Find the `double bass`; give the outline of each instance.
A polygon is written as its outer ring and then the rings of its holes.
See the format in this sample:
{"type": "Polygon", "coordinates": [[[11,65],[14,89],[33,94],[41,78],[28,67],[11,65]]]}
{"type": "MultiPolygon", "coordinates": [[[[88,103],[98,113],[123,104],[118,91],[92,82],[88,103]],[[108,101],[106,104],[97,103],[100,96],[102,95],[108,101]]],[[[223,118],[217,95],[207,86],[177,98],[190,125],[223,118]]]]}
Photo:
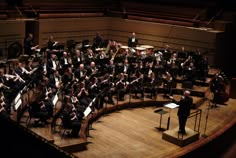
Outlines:
{"type": "Polygon", "coordinates": [[[229,95],[226,91],[226,83],[225,83],[223,78],[218,73],[213,79],[210,85],[210,88],[211,90],[214,94],[213,102],[219,104],[223,104],[229,100],[229,95]]]}

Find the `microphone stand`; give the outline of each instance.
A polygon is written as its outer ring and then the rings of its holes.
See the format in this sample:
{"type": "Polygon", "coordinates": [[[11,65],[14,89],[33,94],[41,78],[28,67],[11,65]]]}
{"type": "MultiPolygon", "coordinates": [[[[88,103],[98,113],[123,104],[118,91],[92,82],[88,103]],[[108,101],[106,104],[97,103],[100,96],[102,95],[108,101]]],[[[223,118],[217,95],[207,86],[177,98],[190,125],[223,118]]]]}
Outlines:
{"type": "Polygon", "coordinates": [[[206,138],[207,137],[206,132],[208,120],[209,116],[209,112],[211,108],[211,103],[209,100],[209,104],[207,108],[206,119],[205,123],[204,132],[202,136],[204,138],[206,138]]]}

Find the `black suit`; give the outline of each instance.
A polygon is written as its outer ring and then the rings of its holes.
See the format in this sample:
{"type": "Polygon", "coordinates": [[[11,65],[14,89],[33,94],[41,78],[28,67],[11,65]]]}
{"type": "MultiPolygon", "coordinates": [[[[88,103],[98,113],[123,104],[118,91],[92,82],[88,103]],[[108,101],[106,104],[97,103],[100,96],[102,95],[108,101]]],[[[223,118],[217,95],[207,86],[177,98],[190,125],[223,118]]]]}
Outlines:
{"type": "Polygon", "coordinates": [[[128,47],[136,47],[138,43],[138,39],[136,38],[129,37],[128,40],[128,47]]]}
{"type": "Polygon", "coordinates": [[[176,103],[179,105],[179,108],[177,113],[179,121],[179,133],[185,134],[186,133],[185,128],[185,124],[186,126],[187,119],[190,114],[191,107],[193,102],[193,98],[189,96],[183,96],[179,102],[176,103]]]}

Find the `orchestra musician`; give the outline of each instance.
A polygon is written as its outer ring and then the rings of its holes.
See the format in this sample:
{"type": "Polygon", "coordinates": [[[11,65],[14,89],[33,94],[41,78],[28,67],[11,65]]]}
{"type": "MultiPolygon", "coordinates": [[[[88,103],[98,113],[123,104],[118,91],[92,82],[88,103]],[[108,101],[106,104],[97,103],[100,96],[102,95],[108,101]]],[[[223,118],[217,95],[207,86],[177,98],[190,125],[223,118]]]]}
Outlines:
{"type": "Polygon", "coordinates": [[[224,78],[219,74],[221,73],[217,73],[212,80],[210,84],[210,89],[213,94],[213,102],[215,105],[216,107],[216,104],[221,104],[226,102],[227,100],[228,102],[229,96],[226,92],[226,86],[224,82],[224,78]]]}
{"type": "Polygon", "coordinates": [[[124,73],[120,73],[119,76],[118,80],[115,84],[115,92],[119,93],[118,94],[118,100],[123,101],[124,99],[124,95],[125,97],[126,90],[128,83],[125,78],[125,74],[124,73]]]}
{"type": "Polygon", "coordinates": [[[28,33],[26,37],[24,39],[24,54],[29,55],[29,57],[34,54],[34,50],[39,46],[35,46],[33,39],[33,34],[32,33],[28,33]]]}
{"type": "Polygon", "coordinates": [[[136,35],[134,31],[130,37],[128,37],[128,47],[132,47],[133,48],[137,46],[138,44],[138,38],[137,40],[136,35]]]}
{"type": "Polygon", "coordinates": [[[62,79],[58,71],[59,70],[54,70],[54,72],[52,76],[50,76],[48,85],[49,85],[50,88],[51,86],[53,93],[59,92],[58,91],[62,86],[63,84],[62,79]]]}
{"type": "Polygon", "coordinates": [[[78,68],[80,64],[84,62],[83,52],[81,52],[78,48],[75,53],[75,57],[74,55],[72,59],[73,68],[76,69],[78,68]]]}
{"type": "Polygon", "coordinates": [[[85,68],[84,64],[82,63],[78,66],[80,67],[76,69],[74,73],[74,75],[77,81],[78,80],[85,80],[86,79],[87,80],[88,79],[87,74],[87,70],[85,68]]]}
{"type": "Polygon", "coordinates": [[[93,47],[96,48],[101,48],[103,43],[103,40],[99,32],[96,32],[96,35],[93,40],[93,47]]]}
{"type": "Polygon", "coordinates": [[[91,80],[91,82],[88,89],[90,99],[91,98],[97,98],[95,104],[95,108],[98,110],[102,108],[103,108],[104,98],[104,97],[101,93],[101,86],[98,81],[98,78],[97,77],[93,77],[91,80]]]}
{"type": "Polygon", "coordinates": [[[166,72],[163,76],[163,82],[164,86],[163,84],[164,92],[164,97],[168,97],[168,93],[171,97],[172,95],[172,85],[173,79],[171,75],[167,70],[166,72]]]}
{"type": "Polygon", "coordinates": [[[80,85],[77,86],[80,86],[76,89],[78,89],[76,93],[76,95],[81,105],[87,107],[90,103],[92,100],[89,96],[90,96],[88,91],[86,87],[86,85],[84,81],[80,82],[80,85]]]}
{"type": "Polygon", "coordinates": [[[51,35],[48,37],[47,48],[47,49],[51,51],[56,49],[56,45],[59,43],[56,41],[54,41],[54,39],[53,35],[51,35]]]}
{"type": "Polygon", "coordinates": [[[71,133],[67,133],[67,135],[72,137],[77,138],[79,137],[79,133],[81,126],[82,117],[78,116],[76,112],[76,110],[72,103],[71,102],[67,102],[67,104],[66,102],[62,111],[61,117],[62,121],[62,124],[64,128],[72,128],[71,133]]]}
{"type": "Polygon", "coordinates": [[[64,74],[65,70],[72,65],[72,61],[67,52],[65,52],[64,50],[63,55],[60,60],[59,62],[60,66],[60,70],[62,70],[58,73],[62,74],[60,75],[64,74]]]}

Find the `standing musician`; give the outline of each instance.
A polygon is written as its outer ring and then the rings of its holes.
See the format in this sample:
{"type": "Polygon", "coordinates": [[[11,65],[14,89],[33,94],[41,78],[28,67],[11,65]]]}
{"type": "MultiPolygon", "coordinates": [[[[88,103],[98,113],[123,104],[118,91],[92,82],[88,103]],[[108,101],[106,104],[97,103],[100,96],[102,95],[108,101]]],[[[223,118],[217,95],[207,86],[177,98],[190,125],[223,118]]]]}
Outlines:
{"type": "Polygon", "coordinates": [[[213,94],[213,104],[214,102],[216,106],[217,102],[219,104],[223,103],[227,101],[228,101],[229,97],[227,93],[226,92],[226,88],[223,77],[219,74],[219,73],[215,75],[210,84],[210,89],[213,94]]]}
{"type": "Polygon", "coordinates": [[[138,38],[137,40],[136,35],[134,31],[132,34],[128,39],[128,47],[136,47],[138,44],[138,38]]]}
{"type": "Polygon", "coordinates": [[[101,48],[103,43],[103,40],[99,32],[97,32],[96,35],[93,40],[93,47],[96,48],[101,48]]]}
{"type": "Polygon", "coordinates": [[[33,38],[33,34],[32,33],[28,33],[28,34],[24,39],[24,52],[25,54],[30,56],[33,55],[34,51],[38,46],[39,45],[35,46],[34,43],[33,38]]]}

